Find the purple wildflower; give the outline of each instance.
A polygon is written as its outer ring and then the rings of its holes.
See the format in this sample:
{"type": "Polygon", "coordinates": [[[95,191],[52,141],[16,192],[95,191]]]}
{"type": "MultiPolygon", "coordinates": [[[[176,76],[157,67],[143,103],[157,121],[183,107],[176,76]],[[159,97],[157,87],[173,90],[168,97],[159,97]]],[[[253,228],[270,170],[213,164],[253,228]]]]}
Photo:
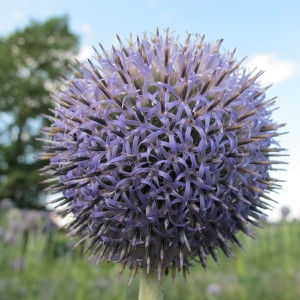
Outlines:
{"type": "Polygon", "coordinates": [[[242,247],[235,235],[240,231],[250,235],[248,222],[257,225],[263,211],[271,208],[269,192],[280,187],[276,179],[270,177],[269,172],[273,166],[282,162],[273,159],[283,151],[273,139],[280,134],[276,131],[284,125],[273,122],[271,115],[274,99],[265,100],[265,92],[268,87],[261,87],[257,81],[262,73],[248,73],[234,57],[234,52],[220,53],[221,40],[213,44],[205,43],[203,37],[188,35],[183,45],[167,31],[165,36],[157,34],[131,40],[126,47],[119,38],[120,48],[106,52],[100,44],[103,54],[96,53],[96,58],[81,66],[81,70],[73,80],[68,81],[66,89],[54,95],[53,99],[57,104],[52,116],[46,116],[52,123],[51,127],[44,129],[44,134],[52,139],[45,139],[47,152],[40,155],[42,159],[51,159],[49,164],[41,172],[52,177],[59,182],[48,188],[53,193],[62,192],[63,196],[57,199],[58,206],[68,204],[62,215],[72,214],[74,219],[69,228],[73,234],[83,237],[81,241],[89,240],[88,248],[101,260],[105,259],[127,265],[135,273],[138,268],[156,269],[159,277],[162,271],[183,271],[184,275],[193,261],[199,261],[205,269],[208,254],[217,260],[215,249],[220,247],[227,257],[232,255],[231,244],[242,247]]]}

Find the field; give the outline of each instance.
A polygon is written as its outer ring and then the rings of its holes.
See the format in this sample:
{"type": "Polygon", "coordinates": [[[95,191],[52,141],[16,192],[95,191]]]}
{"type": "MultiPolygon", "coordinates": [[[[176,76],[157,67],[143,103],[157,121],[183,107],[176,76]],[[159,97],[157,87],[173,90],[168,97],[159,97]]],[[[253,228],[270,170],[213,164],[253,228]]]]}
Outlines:
{"type": "MultiPolygon", "coordinates": [[[[88,260],[88,255],[82,257],[79,249],[72,251],[71,241],[66,237],[64,232],[55,231],[50,234],[25,235],[12,243],[0,241],[0,300],[7,300],[21,299],[26,300],[64,300],[68,299],[77,300],[97,300],[101,299],[114,300],[137,299],[139,279],[138,273],[132,284],[128,286],[130,275],[129,271],[124,272],[122,277],[118,278],[119,265],[105,263],[95,266],[93,262],[88,260]]],[[[256,230],[256,239],[241,237],[246,251],[235,249],[236,259],[229,260],[220,252],[220,266],[211,259],[206,274],[199,265],[192,267],[186,284],[181,273],[177,274],[174,285],[170,276],[165,281],[165,299],[179,300],[218,299],[234,299],[245,300],[250,299],[279,300],[289,300],[300,299],[300,222],[295,221],[270,224],[265,224],[263,230],[256,230]]]]}

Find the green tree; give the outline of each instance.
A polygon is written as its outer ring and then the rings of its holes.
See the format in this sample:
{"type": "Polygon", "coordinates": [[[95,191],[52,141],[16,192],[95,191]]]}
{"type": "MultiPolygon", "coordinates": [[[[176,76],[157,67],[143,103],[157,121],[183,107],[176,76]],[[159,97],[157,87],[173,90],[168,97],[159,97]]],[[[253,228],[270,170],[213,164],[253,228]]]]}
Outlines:
{"type": "Polygon", "coordinates": [[[70,31],[66,17],[50,19],[43,23],[32,21],[25,29],[16,31],[7,37],[0,38],[0,171],[0,199],[9,198],[19,207],[36,208],[42,206],[41,198],[43,186],[39,184],[40,178],[37,171],[44,163],[36,159],[35,155],[41,150],[41,143],[35,139],[40,135],[40,129],[47,124],[40,114],[47,113],[51,106],[49,92],[58,87],[60,76],[70,71],[69,65],[73,63],[75,54],[77,53],[79,40],[77,35],[70,31]]]}

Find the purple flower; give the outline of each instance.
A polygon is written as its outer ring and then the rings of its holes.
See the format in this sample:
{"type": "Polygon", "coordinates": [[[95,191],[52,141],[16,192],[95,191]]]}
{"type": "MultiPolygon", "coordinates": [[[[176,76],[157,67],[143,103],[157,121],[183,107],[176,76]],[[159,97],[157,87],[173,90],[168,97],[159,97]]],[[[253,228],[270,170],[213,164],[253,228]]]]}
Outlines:
{"type": "Polygon", "coordinates": [[[127,265],[135,273],[138,268],[156,269],[159,273],[180,270],[185,274],[192,262],[199,261],[205,269],[208,254],[217,260],[215,249],[220,247],[227,257],[232,255],[231,244],[242,247],[235,235],[240,231],[250,235],[249,223],[256,225],[266,209],[271,208],[269,192],[280,187],[276,179],[270,177],[269,171],[280,162],[275,159],[284,149],[280,148],[274,138],[280,134],[276,131],[285,124],[276,124],[271,117],[274,99],[265,99],[266,87],[260,86],[258,79],[263,72],[248,73],[234,57],[234,52],[220,53],[221,40],[213,44],[205,43],[203,37],[188,35],[183,45],[167,31],[165,36],[157,34],[131,40],[126,47],[119,38],[120,47],[106,52],[101,45],[102,54],[96,53],[96,57],[84,64],[72,80],[66,82],[66,89],[54,95],[53,99],[57,105],[52,116],[46,116],[52,123],[51,127],[44,129],[44,134],[50,138],[45,140],[47,152],[39,154],[41,158],[51,160],[41,173],[54,177],[46,182],[57,180],[48,190],[54,193],[62,192],[63,196],[56,200],[59,206],[68,205],[61,213],[65,215],[71,214],[75,219],[69,226],[71,232],[82,237],[82,241],[89,241],[88,249],[99,258],[127,265]]]}

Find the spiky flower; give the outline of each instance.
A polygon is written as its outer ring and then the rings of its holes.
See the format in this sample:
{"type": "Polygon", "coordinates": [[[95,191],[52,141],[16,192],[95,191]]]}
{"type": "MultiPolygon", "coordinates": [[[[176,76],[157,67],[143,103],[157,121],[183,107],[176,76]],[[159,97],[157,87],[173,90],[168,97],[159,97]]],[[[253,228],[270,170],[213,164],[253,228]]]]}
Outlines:
{"type": "Polygon", "coordinates": [[[72,80],[68,81],[66,89],[52,96],[57,105],[52,116],[46,116],[52,123],[51,127],[44,129],[44,134],[52,139],[45,139],[47,152],[40,155],[42,159],[50,159],[50,163],[42,170],[43,174],[51,175],[58,183],[48,188],[53,193],[62,192],[63,196],[57,200],[59,205],[67,205],[62,215],[71,214],[75,219],[70,225],[71,232],[82,237],[81,241],[89,241],[87,249],[99,258],[127,265],[134,273],[140,268],[157,270],[159,276],[164,271],[172,270],[172,274],[181,269],[185,273],[193,261],[199,261],[205,268],[208,254],[216,260],[215,249],[220,247],[227,257],[232,255],[231,244],[242,247],[235,235],[240,231],[250,235],[248,223],[257,224],[264,210],[270,208],[270,191],[279,187],[276,179],[270,177],[269,171],[280,162],[274,159],[282,150],[273,139],[280,134],[276,130],[284,125],[273,122],[271,115],[274,99],[265,100],[266,87],[260,86],[258,79],[262,73],[247,72],[234,57],[235,51],[220,53],[221,40],[212,44],[204,42],[204,37],[188,35],[183,45],[167,31],[164,37],[158,33],[133,41],[131,37],[126,47],[118,37],[120,47],[107,52],[100,46],[103,52],[81,66],[81,70],[72,80]]]}

